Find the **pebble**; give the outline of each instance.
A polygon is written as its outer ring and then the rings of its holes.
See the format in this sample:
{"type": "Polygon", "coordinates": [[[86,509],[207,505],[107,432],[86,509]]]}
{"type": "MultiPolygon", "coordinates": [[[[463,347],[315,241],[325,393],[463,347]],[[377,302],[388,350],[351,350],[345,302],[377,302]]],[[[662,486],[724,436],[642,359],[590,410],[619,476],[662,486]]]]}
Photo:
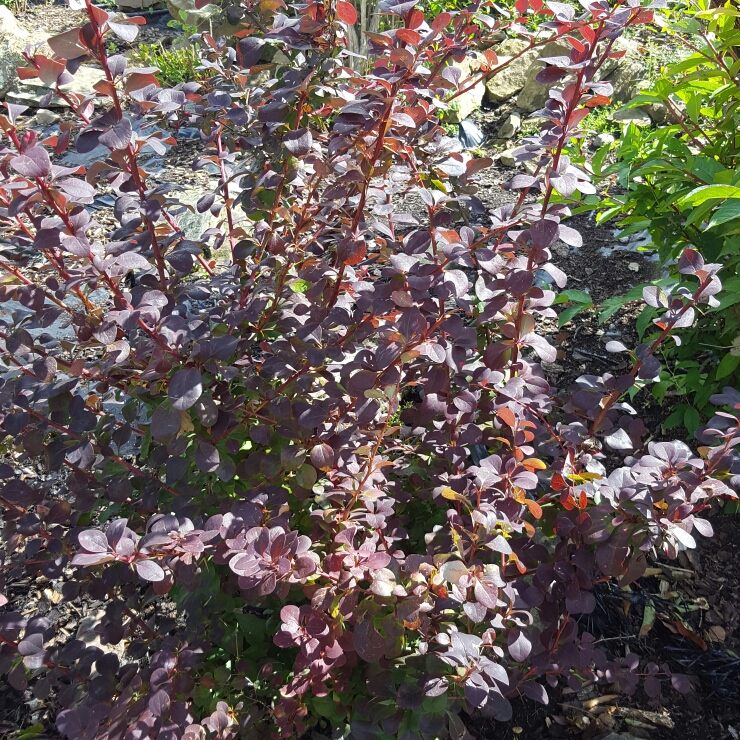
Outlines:
{"type": "Polygon", "coordinates": [[[36,115],[36,122],[41,125],[46,126],[50,126],[56,123],[60,120],[60,116],[52,111],[47,109],[40,109],[36,115]]]}
{"type": "Polygon", "coordinates": [[[502,165],[508,167],[514,167],[518,164],[513,154],[513,150],[507,150],[499,155],[499,160],[502,165]]]}
{"type": "Polygon", "coordinates": [[[502,139],[509,139],[514,137],[521,128],[521,116],[515,112],[508,116],[497,132],[497,136],[502,139]]]}
{"type": "Polygon", "coordinates": [[[607,133],[601,133],[596,135],[593,139],[593,143],[594,147],[599,148],[607,144],[611,144],[616,141],[615,137],[611,134],[607,133]]]}
{"type": "Polygon", "coordinates": [[[640,270],[640,265],[636,262],[630,262],[627,266],[629,270],[635,272],[639,272],[640,270]]]}
{"type": "Polygon", "coordinates": [[[652,125],[652,120],[646,111],[640,108],[634,108],[630,109],[622,109],[615,112],[611,119],[624,125],[633,124],[639,127],[647,127],[652,125]]]}

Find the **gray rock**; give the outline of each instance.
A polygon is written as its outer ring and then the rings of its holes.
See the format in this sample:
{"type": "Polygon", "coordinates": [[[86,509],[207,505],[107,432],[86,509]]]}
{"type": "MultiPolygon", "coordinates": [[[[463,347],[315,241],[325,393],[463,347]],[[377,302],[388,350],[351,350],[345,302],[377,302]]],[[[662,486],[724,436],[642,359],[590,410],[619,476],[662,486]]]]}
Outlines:
{"type": "Polygon", "coordinates": [[[60,120],[60,116],[52,111],[46,109],[42,109],[38,111],[35,117],[37,123],[43,126],[50,126],[55,124],[60,120]]]}
{"type": "Polygon", "coordinates": [[[625,60],[637,57],[644,56],[644,52],[640,52],[641,42],[621,36],[614,43],[612,49],[616,52],[625,52],[624,56],[619,59],[607,58],[595,75],[595,79],[600,81],[614,74],[623,65],[625,60]]]}
{"type": "MultiPolygon", "coordinates": [[[[640,45],[637,41],[620,38],[614,43],[614,50],[626,53],[619,59],[607,59],[597,73],[595,80],[609,79],[614,89],[612,101],[616,103],[626,103],[638,92],[647,71],[647,66],[644,53],[640,51],[640,45]]],[[[535,61],[529,65],[525,84],[517,99],[517,107],[529,112],[533,112],[542,108],[548,100],[551,86],[538,83],[535,77],[546,66],[540,59],[548,57],[569,56],[571,47],[554,41],[547,44],[536,53],[535,61]]],[[[573,76],[567,76],[554,87],[561,89],[572,80],[573,76]]]]}
{"type": "MultiPolygon", "coordinates": [[[[495,102],[502,102],[510,99],[524,87],[529,69],[539,55],[535,49],[517,58],[506,67],[486,81],[486,99],[495,102]]],[[[503,63],[520,53],[529,46],[528,41],[521,39],[508,39],[493,48],[498,57],[499,63],[503,63]]]]}
{"type": "Polygon", "coordinates": [[[616,69],[605,78],[612,84],[613,92],[611,98],[613,103],[627,103],[638,93],[648,70],[645,55],[634,49],[634,53],[629,52],[620,60],[616,69]]]}
{"type": "Polygon", "coordinates": [[[662,104],[658,103],[650,103],[642,106],[648,114],[653,122],[657,123],[661,123],[665,122],[667,115],[666,107],[662,104]]]}
{"type": "Polygon", "coordinates": [[[514,149],[510,150],[507,150],[501,153],[498,158],[501,164],[506,167],[516,167],[518,163],[514,155],[514,149]]]}
{"type": "Polygon", "coordinates": [[[635,108],[623,108],[615,112],[612,116],[612,120],[623,125],[633,124],[639,127],[647,127],[652,125],[652,120],[649,114],[641,107],[635,108]]]}
{"type": "Polygon", "coordinates": [[[497,132],[497,136],[502,139],[508,139],[513,138],[520,129],[522,124],[521,117],[518,113],[514,112],[509,115],[497,132]]]}
{"type": "MultiPolygon", "coordinates": [[[[529,67],[525,83],[517,98],[516,104],[518,108],[531,113],[541,109],[549,98],[549,91],[553,85],[543,84],[536,81],[536,76],[547,65],[539,59],[560,56],[570,56],[570,46],[557,42],[549,42],[540,49],[535,61],[529,67]]],[[[556,86],[563,87],[566,81],[564,81],[556,86]]]]}
{"type": "MultiPolygon", "coordinates": [[[[473,112],[481,107],[486,88],[482,80],[474,85],[471,89],[454,99],[453,103],[445,116],[449,122],[458,124],[468,118],[473,112]]],[[[467,56],[463,61],[453,65],[461,70],[461,75],[459,83],[459,89],[464,89],[472,82],[471,77],[475,76],[480,69],[480,62],[467,56]]]]}
{"type": "Polygon", "coordinates": [[[592,142],[595,148],[599,148],[607,144],[611,144],[615,142],[615,138],[612,134],[606,133],[600,133],[593,137],[592,142]]]}
{"type": "Polygon", "coordinates": [[[203,213],[198,213],[196,206],[197,202],[203,196],[204,192],[193,190],[177,193],[178,198],[183,205],[188,206],[183,211],[175,216],[178,225],[185,235],[186,238],[190,240],[200,242],[202,234],[208,230],[217,226],[219,219],[211,214],[210,210],[207,210],[203,213]]]}
{"type": "MultiPolygon", "coordinates": [[[[6,100],[12,103],[34,107],[40,107],[45,96],[51,91],[39,78],[22,81],[18,81],[6,95],[6,100]]],[[[82,95],[90,95],[95,94],[94,85],[106,76],[101,68],[83,65],[77,71],[74,76],[74,80],[66,85],[62,86],[62,90],[78,93],[82,95]]],[[[67,103],[61,96],[53,95],[48,107],[68,107],[67,103]]]]}
{"type": "Polygon", "coordinates": [[[18,24],[10,9],[4,5],[0,5],[0,98],[6,94],[17,78],[16,67],[26,65],[22,52],[32,40],[30,34],[18,24]]]}

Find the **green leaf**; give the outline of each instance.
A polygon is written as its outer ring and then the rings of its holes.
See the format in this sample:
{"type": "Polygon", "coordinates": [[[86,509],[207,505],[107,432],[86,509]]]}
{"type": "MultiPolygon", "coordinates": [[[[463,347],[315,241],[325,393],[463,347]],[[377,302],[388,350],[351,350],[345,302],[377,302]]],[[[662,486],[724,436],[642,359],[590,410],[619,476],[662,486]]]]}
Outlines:
{"type": "Polygon", "coordinates": [[[653,319],[657,314],[656,310],[650,306],[646,306],[641,313],[636,322],[636,328],[640,337],[641,338],[653,319]]]}
{"type": "Polygon", "coordinates": [[[591,162],[593,170],[597,175],[603,175],[603,164],[611,148],[611,144],[607,143],[598,149],[594,155],[591,162]]]}
{"type": "Polygon", "coordinates": [[[643,614],[643,621],[639,633],[639,637],[645,637],[650,631],[655,623],[656,615],[655,608],[650,603],[646,601],[643,614]]]}
{"type": "Polygon", "coordinates": [[[718,161],[705,156],[697,156],[694,161],[691,167],[691,172],[707,184],[717,184],[716,177],[721,173],[726,172],[726,168],[718,161]]]}
{"type": "Polygon", "coordinates": [[[662,425],[665,430],[670,430],[680,425],[683,421],[686,408],[687,405],[681,404],[666,418],[662,425]]]}
{"type": "Polygon", "coordinates": [[[740,188],[727,185],[708,185],[694,189],[690,193],[679,200],[679,205],[689,205],[693,206],[700,205],[710,199],[740,198],[740,188]]]}
{"type": "Polygon", "coordinates": [[[340,720],[343,718],[343,714],[339,712],[339,707],[329,695],[324,697],[313,697],[310,699],[310,703],[315,712],[320,716],[335,720],[340,720]]]}
{"type": "Polygon", "coordinates": [[[150,446],[152,441],[151,426],[147,427],[147,428],[143,438],[140,451],[140,455],[141,459],[147,459],[149,455],[150,446]]]}
{"type": "Polygon", "coordinates": [[[616,313],[627,302],[625,297],[613,297],[604,301],[600,306],[604,309],[599,313],[598,322],[600,325],[604,323],[616,313]]]}
{"type": "Polygon", "coordinates": [[[566,324],[576,315],[588,307],[587,305],[583,304],[577,304],[568,308],[567,308],[559,314],[558,321],[558,326],[562,327],[566,324]]]}
{"type": "Polygon", "coordinates": [[[571,290],[566,290],[559,293],[554,302],[556,304],[571,302],[588,305],[593,305],[592,297],[584,291],[575,289],[569,289],[571,290]]]}
{"type": "Polygon", "coordinates": [[[260,618],[252,614],[236,613],[234,616],[240,628],[247,643],[251,645],[258,645],[264,642],[266,630],[266,620],[260,618]]]}
{"type": "Polygon", "coordinates": [[[699,427],[701,422],[698,410],[693,407],[688,407],[684,413],[683,422],[687,430],[693,435],[699,427]]]}
{"type": "Polygon", "coordinates": [[[702,95],[698,93],[693,93],[689,99],[686,107],[688,115],[693,122],[698,124],[701,108],[702,95]]]}
{"type": "Polygon", "coordinates": [[[298,279],[291,282],[289,286],[292,291],[296,293],[303,293],[307,291],[311,287],[311,283],[303,279],[298,279]]]}
{"type": "Polygon", "coordinates": [[[715,378],[717,380],[724,378],[733,373],[740,363],[740,355],[734,355],[728,352],[722,359],[716,371],[715,378]]]}
{"type": "Polygon", "coordinates": [[[696,17],[706,18],[718,15],[740,16],[740,9],[732,7],[721,7],[719,8],[713,8],[696,13],[696,17]]]}
{"type": "Polygon", "coordinates": [[[310,490],[317,481],[317,474],[316,470],[312,465],[304,464],[296,471],[296,483],[303,488],[310,490]]]}
{"type": "Polygon", "coordinates": [[[709,223],[708,227],[709,229],[740,217],[740,200],[730,200],[722,205],[713,215],[709,223]]]}

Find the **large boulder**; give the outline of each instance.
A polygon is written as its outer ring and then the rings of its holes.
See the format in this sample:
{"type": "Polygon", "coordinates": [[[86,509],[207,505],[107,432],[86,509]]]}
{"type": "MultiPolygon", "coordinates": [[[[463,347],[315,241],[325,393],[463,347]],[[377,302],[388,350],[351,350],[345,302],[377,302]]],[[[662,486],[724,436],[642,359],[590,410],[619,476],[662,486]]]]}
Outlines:
{"type": "MultiPolygon", "coordinates": [[[[624,52],[624,56],[618,59],[607,59],[596,74],[594,79],[601,80],[605,79],[612,83],[614,91],[612,97],[612,103],[626,103],[638,93],[647,71],[647,66],[644,53],[640,51],[640,46],[637,42],[620,37],[614,44],[614,50],[624,52]]],[[[566,44],[553,41],[542,47],[536,55],[536,61],[529,66],[526,81],[517,99],[517,107],[528,112],[533,112],[542,108],[548,100],[551,85],[537,83],[536,75],[545,67],[545,63],[539,60],[546,57],[570,56],[571,47],[566,44]]],[[[568,76],[555,86],[561,89],[569,82],[573,80],[573,76],[568,76]]]]}
{"type": "MultiPolygon", "coordinates": [[[[454,99],[446,115],[446,119],[452,123],[459,123],[466,119],[472,113],[481,107],[486,89],[484,83],[481,79],[469,90],[454,99]]],[[[461,74],[458,85],[460,89],[464,89],[471,83],[474,76],[478,75],[482,63],[474,58],[466,57],[463,61],[453,65],[461,70],[461,74]]]]}
{"type": "MultiPolygon", "coordinates": [[[[536,49],[523,54],[486,81],[486,99],[495,102],[502,102],[510,99],[523,88],[527,80],[529,68],[539,55],[536,49]]],[[[513,57],[522,52],[529,46],[529,42],[522,39],[507,39],[493,48],[498,58],[499,64],[507,62],[513,57]]]]}
{"type": "Polygon", "coordinates": [[[536,79],[537,74],[547,65],[540,59],[561,56],[569,56],[571,47],[564,43],[552,41],[546,44],[538,50],[535,61],[529,67],[525,83],[517,98],[516,104],[518,108],[530,113],[542,109],[549,98],[549,91],[553,85],[539,83],[536,79]]]}
{"type": "Polygon", "coordinates": [[[30,34],[18,24],[10,9],[4,5],[0,5],[0,97],[3,97],[12,86],[17,77],[16,68],[25,64],[22,53],[25,48],[32,40],[30,34]]]}
{"type": "Polygon", "coordinates": [[[613,86],[612,102],[624,104],[628,102],[639,93],[641,87],[644,83],[644,79],[648,70],[648,66],[644,55],[640,52],[635,43],[635,49],[627,50],[627,54],[619,61],[617,67],[606,78],[613,86]]]}
{"type": "MultiPolygon", "coordinates": [[[[12,88],[5,96],[8,102],[31,107],[68,107],[67,103],[61,96],[53,95],[47,106],[42,106],[45,97],[51,89],[38,78],[23,81],[16,80],[12,88]]],[[[83,65],[75,72],[73,81],[61,87],[63,89],[85,95],[91,95],[95,92],[94,85],[105,77],[104,71],[98,67],[83,65]]]]}

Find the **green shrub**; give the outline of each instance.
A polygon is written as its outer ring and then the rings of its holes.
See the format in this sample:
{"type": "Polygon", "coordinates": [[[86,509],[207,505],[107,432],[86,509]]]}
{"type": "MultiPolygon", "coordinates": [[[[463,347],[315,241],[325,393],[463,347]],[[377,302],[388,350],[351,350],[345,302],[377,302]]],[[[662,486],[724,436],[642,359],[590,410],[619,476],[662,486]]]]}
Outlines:
{"type": "Polygon", "coordinates": [[[143,67],[156,67],[160,70],[154,74],[162,87],[170,87],[184,82],[204,80],[208,76],[208,72],[201,67],[195,47],[191,45],[166,48],[160,43],[148,45],[144,44],[140,45],[136,55],[136,62],[143,67]]]}
{"type": "MultiPolygon", "coordinates": [[[[652,85],[632,101],[629,106],[659,105],[664,107],[667,121],[653,130],[629,127],[620,141],[615,165],[600,170],[605,151],[596,156],[595,169],[608,177],[616,174],[625,193],[607,198],[600,221],[617,216],[624,236],[648,229],[663,269],[658,285],[664,288],[686,282],[676,267],[677,256],[688,246],[696,247],[707,261],[721,263],[725,292],[718,305],[708,309],[692,330],[685,333],[682,344],[664,348],[664,354],[671,360],[652,393],[660,403],[668,393],[682,400],[665,422],[666,429],[683,424],[691,433],[700,425],[711,396],[724,386],[737,384],[740,379],[740,137],[740,71],[738,19],[740,12],[731,1],[721,8],[709,8],[709,0],[693,0],[687,9],[667,22],[667,27],[690,52],[685,59],[664,69],[652,85]]],[[[652,322],[657,310],[647,305],[636,326],[642,336],[657,331],[652,322]]]]}

